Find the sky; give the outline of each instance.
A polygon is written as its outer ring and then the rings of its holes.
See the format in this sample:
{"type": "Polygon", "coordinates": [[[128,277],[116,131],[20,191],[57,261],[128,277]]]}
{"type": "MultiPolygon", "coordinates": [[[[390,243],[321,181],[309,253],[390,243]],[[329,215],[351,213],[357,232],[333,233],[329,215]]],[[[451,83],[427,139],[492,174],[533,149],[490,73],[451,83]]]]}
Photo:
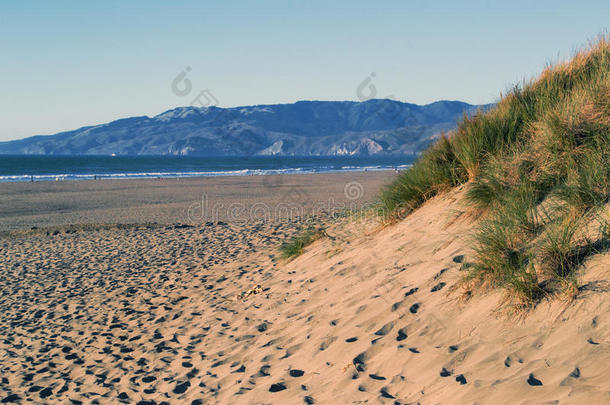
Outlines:
{"type": "Polygon", "coordinates": [[[477,104],[493,102],[514,83],[534,77],[549,63],[563,60],[607,30],[610,23],[610,2],[606,1],[384,1],[280,1],[122,1],[106,0],[101,2],[2,0],[0,4],[0,141],[69,130],[131,116],[154,115],[178,106],[195,105],[235,106],[294,102],[300,100],[360,100],[375,97],[424,104],[439,100],[459,100],[477,104]]]}

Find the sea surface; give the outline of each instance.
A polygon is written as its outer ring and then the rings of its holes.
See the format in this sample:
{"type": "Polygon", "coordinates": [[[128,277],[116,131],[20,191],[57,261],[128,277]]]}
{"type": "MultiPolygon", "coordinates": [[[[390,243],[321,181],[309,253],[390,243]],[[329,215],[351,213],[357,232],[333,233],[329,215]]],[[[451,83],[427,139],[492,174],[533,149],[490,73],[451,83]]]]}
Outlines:
{"type": "Polygon", "coordinates": [[[0,155],[0,182],[82,180],[132,178],[164,178],[210,176],[241,176],[275,174],[319,173],[327,172],[364,171],[403,169],[409,166],[416,156],[318,156],[296,157],[259,156],[253,157],[208,157],[118,156],[22,156],[0,155]]]}

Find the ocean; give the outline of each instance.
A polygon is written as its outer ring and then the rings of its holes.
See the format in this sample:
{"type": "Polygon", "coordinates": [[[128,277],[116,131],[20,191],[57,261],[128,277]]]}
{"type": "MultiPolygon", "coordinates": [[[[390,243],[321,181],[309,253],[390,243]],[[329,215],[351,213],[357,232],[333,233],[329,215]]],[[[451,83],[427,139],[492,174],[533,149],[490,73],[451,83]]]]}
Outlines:
{"type": "Polygon", "coordinates": [[[25,156],[0,155],[0,182],[47,181],[144,178],[164,178],[210,176],[241,176],[275,174],[319,173],[327,172],[364,171],[403,169],[409,166],[416,156],[309,156],[305,157],[267,156],[239,157],[177,157],[155,156],[25,156]]]}

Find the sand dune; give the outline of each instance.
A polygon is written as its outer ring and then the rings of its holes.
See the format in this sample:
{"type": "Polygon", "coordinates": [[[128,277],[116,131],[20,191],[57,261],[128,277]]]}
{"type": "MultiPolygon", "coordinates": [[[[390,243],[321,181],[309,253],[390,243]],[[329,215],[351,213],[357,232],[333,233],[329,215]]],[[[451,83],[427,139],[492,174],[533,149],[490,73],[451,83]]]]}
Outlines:
{"type": "Polygon", "coordinates": [[[277,404],[420,403],[424,404],[573,403],[607,403],[610,399],[609,253],[599,255],[588,261],[580,276],[583,287],[572,304],[558,298],[546,301],[527,313],[517,313],[503,305],[502,291],[468,294],[456,286],[464,260],[470,253],[467,235],[473,220],[462,212],[460,189],[426,203],[418,212],[398,224],[381,229],[376,222],[350,217],[332,221],[327,217],[316,218],[319,223],[328,224],[328,235],[307,248],[304,254],[289,262],[276,258],[278,244],[298,231],[298,224],[262,222],[244,224],[218,223],[189,225],[145,225],[53,233],[35,230],[25,235],[2,238],[0,357],[2,372],[0,401],[19,403],[277,404]]]}

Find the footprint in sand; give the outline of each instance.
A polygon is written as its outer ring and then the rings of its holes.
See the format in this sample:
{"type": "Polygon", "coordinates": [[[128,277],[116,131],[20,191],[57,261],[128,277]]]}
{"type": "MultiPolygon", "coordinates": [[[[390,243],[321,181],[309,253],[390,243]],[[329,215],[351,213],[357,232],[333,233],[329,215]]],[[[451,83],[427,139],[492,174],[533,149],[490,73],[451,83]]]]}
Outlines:
{"type": "Polygon", "coordinates": [[[574,379],[576,379],[580,378],[581,374],[580,368],[576,367],[575,368],[562,382],[561,380],[560,386],[564,386],[568,384],[574,379]]]}
{"type": "Polygon", "coordinates": [[[452,372],[443,367],[440,373],[440,376],[443,377],[448,377],[452,375],[452,372]]]}
{"type": "Polygon", "coordinates": [[[406,339],[408,337],[407,332],[407,328],[405,327],[398,330],[398,335],[396,338],[397,341],[401,341],[406,339]]]}
{"type": "Polygon", "coordinates": [[[263,332],[264,332],[268,329],[268,325],[265,321],[257,326],[257,330],[262,333],[263,332]]]}
{"type": "MultiPolygon", "coordinates": [[[[511,367],[513,359],[509,356],[507,356],[504,362],[505,367],[511,367]]],[[[520,363],[523,363],[523,360],[519,358],[516,360],[520,363]]]]}
{"type": "Polygon", "coordinates": [[[541,386],[543,385],[542,381],[536,378],[535,377],[533,373],[530,373],[528,379],[527,378],[527,383],[531,386],[541,386]]]}
{"type": "Polygon", "coordinates": [[[394,399],[395,397],[388,392],[386,387],[385,387],[381,389],[380,392],[381,397],[389,399],[394,399]]]}
{"type": "Polygon", "coordinates": [[[445,282],[440,282],[431,289],[431,292],[436,292],[442,289],[446,284],[445,282]]]}
{"type": "Polygon", "coordinates": [[[448,268],[444,268],[442,269],[434,276],[434,280],[436,280],[440,278],[447,270],[449,270],[448,268]]]}
{"type": "Polygon", "coordinates": [[[273,393],[285,390],[287,388],[285,384],[280,382],[278,383],[272,384],[269,389],[270,390],[268,391],[273,393]]]}
{"type": "Polygon", "coordinates": [[[458,255],[454,257],[453,257],[452,261],[455,263],[463,263],[464,259],[464,255],[458,255]]]}
{"type": "Polygon", "coordinates": [[[366,361],[368,358],[368,356],[365,351],[357,356],[352,361],[355,367],[358,372],[364,372],[366,368],[366,361]]]}
{"type": "Polygon", "coordinates": [[[231,372],[234,373],[245,373],[246,369],[247,368],[243,365],[242,364],[239,368],[231,372]]]}
{"type": "Polygon", "coordinates": [[[337,340],[337,337],[330,337],[323,340],[319,347],[319,350],[322,351],[326,350],[331,344],[337,340]]]}
{"type": "Polygon", "coordinates": [[[397,310],[404,304],[405,300],[400,301],[396,302],[391,306],[391,311],[394,312],[397,310]]]}
{"type": "Polygon", "coordinates": [[[185,381],[184,383],[177,384],[173,391],[173,393],[177,394],[181,394],[185,392],[189,388],[191,384],[189,381],[185,381]]]}
{"type": "Polygon", "coordinates": [[[394,321],[392,321],[388,323],[375,332],[375,335],[380,336],[384,336],[390,332],[393,329],[394,325],[394,321]]]}
{"type": "Polygon", "coordinates": [[[268,365],[263,365],[259,370],[258,374],[255,376],[260,377],[270,376],[270,375],[269,371],[271,367],[268,365]]]}
{"type": "Polygon", "coordinates": [[[299,369],[292,369],[289,371],[289,375],[292,377],[296,378],[300,377],[304,375],[304,371],[299,369]]]}

